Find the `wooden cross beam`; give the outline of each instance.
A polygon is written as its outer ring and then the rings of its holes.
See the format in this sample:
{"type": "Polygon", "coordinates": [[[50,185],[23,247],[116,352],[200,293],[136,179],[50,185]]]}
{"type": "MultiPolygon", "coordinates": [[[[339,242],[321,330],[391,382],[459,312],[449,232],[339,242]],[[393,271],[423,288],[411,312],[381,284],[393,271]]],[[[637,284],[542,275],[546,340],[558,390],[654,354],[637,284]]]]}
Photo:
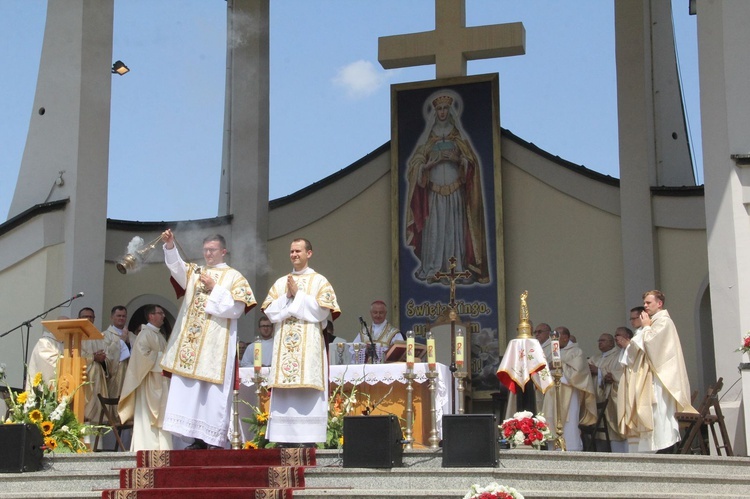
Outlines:
{"type": "Polygon", "coordinates": [[[465,0],[435,0],[436,30],[410,34],[380,37],[378,41],[378,59],[384,69],[389,69],[432,64],[436,64],[436,78],[466,76],[466,61],[520,55],[525,54],[525,28],[521,22],[473,27],[466,27],[466,17],[465,0]]]}

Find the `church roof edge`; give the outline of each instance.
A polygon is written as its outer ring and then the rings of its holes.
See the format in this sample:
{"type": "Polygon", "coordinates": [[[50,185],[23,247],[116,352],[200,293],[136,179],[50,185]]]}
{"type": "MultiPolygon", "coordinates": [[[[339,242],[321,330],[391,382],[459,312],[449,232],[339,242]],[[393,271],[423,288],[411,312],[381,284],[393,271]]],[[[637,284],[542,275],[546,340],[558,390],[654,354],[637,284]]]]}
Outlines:
{"type": "Polygon", "coordinates": [[[0,224],[0,236],[1,236],[9,232],[15,228],[22,225],[28,221],[42,214],[63,209],[70,202],[69,198],[37,204],[0,224]]]}

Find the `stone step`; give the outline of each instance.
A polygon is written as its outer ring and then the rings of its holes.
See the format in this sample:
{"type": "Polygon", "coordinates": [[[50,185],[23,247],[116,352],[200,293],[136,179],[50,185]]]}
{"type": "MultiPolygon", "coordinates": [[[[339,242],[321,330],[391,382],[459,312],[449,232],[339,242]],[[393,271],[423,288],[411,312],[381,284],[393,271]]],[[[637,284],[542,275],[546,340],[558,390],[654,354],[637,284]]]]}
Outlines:
{"type": "MultiPolygon", "coordinates": [[[[461,498],[473,483],[485,485],[493,481],[515,487],[529,499],[546,498],[593,498],[610,499],[652,497],[657,498],[750,497],[750,459],[742,457],[729,458],[708,456],[632,455],[597,453],[570,453],[515,450],[501,452],[498,466],[493,468],[442,468],[441,450],[419,450],[405,451],[403,456],[404,466],[390,469],[343,468],[343,454],[339,451],[317,451],[317,466],[306,470],[306,490],[295,492],[295,497],[351,497],[359,499],[394,497],[403,498],[446,497],[461,498]]],[[[0,499],[58,498],[71,499],[100,497],[102,489],[117,488],[119,484],[119,468],[135,467],[135,453],[102,452],[93,454],[61,454],[43,458],[43,471],[0,475],[0,499]]]]}

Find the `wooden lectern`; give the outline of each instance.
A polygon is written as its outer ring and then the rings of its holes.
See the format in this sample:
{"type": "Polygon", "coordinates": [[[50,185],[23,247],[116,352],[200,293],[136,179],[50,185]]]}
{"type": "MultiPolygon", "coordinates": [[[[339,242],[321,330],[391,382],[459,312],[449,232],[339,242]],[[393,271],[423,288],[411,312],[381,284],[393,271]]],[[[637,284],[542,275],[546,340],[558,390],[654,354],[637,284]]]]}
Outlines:
{"type": "Polygon", "coordinates": [[[84,392],[80,391],[74,394],[75,390],[86,380],[86,366],[85,361],[81,356],[82,340],[102,339],[104,335],[87,319],[69,319],[67,320],[55,320],[41,321],[42,325],[52,332],[56,339],[64,343],[63,355],[58,362],[57,371],[57,380],[58,400],[61,400],[63,396],[74,397],[70,403],[76,417],[80,423],[84,423],[84,418],[86,401],[84,392]]]}

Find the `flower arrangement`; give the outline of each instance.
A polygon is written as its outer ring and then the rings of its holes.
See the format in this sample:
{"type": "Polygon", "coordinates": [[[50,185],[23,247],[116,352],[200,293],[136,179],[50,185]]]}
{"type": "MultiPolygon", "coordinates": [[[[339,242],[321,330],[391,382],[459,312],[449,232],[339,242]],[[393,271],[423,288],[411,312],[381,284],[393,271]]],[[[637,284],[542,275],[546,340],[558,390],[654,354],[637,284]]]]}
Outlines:
{"type": "Polygon", "coordinates": [[[482,487],[477,484],[472,485],[468,493],[464,497],[464,499],[524,499],[524,496],[514,488],[500,485],[495,482],[493,482],[484,487],[482,487]]]}
{"type": "MultiPolygon", "coordinates": [[[[361,409],[361,414],[368,415],[391,393],[390,389],[378,403],[371,403],[370,396],[365,393],[361,398],[354,382],[347,391],[344,384],[336,384],[336,387],[329,397],[328,404],[328,418],[326,436],[326,441],[317,443],[318,448],[329,449],[337,449],[342,448],[344,441],[344,417],[355,413],[358,408],[362,403],[365,407],[361,409]]],[[[243,448],[248,449],[274,448],[277,444],[267,441],[266,436],[269,414],[258,407],[249,404],[253,412],[249,418],[242,418],[243,422],[247,423],[254,436],[251,440],[245,442],[243,448]]]]}
{"type": "Polygon", "coordinates": [[[743,339],[743,342],[741,347],[735,350],[736,351],[744,353],[750,353],[750,331],[745,334],[745,335],[743,339]]]}
{"type": "Polygon", "coordinates": [[[266,434],[269,414],[258,407],[249,404],[253,412],[249,418],[242,418],[242,421],[247,423],[254,436],[252,440],[246,441],[243,447],[245,449],[258,449],[273,448],[277,445],[266,440],[266,434]]]}
{"type": "Polygon", "coordinates": [[[522,411],[514,414],[513,418],[505,420],[501,426],[502,437],[510,443],[511,447],[515,447],[522,444],[531,446],[536,449],[540,449],[545,442],[554,439],[544,417],[540,414],[534,416],[530,411],[522,411]]]}
{"type": "Polygon", "coordinates": [[[4,424],[34,424],[38,426],[43,436],[45,452],[72,452],[81,453],[89,450],[82,438],[86,435],[93,435],[106,431],[109,427],[81,424],[77,419],[69,403],[69,397],[65,396],[58,402],[56,382],[44,383],[41,372],[37,372],[31,380],[29,389],[18,394],[9,389],[9,417],[5,420],[4,424]]]}

